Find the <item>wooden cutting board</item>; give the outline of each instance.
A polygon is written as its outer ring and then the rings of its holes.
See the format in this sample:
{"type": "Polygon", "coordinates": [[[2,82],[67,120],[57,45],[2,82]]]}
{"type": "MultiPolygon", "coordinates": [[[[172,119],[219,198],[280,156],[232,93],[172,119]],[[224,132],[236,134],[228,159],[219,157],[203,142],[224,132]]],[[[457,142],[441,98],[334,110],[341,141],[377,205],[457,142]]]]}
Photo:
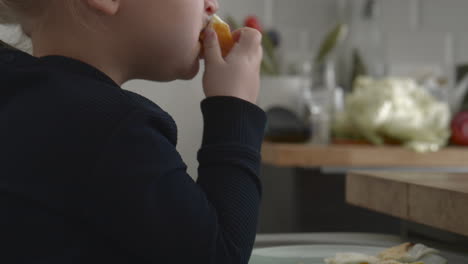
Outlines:
{"type": "Polygon", "coordinates": [[[388,168],[392,167],[445,168],[468,168],[468,148],[458,148],[454,147],[446,148],[438,152],[428,153],[418,153],[401,147],[393,146],[385,146],[381,147],[375,146],[351,145],[338,145],[318,146],[303,144],[281,144],[265,142],[262,148],[262,160],[266,164],[282,167],[295,167],[304,168],[327,167],[351,167],[360,168],[383,167],[388,168]]]}

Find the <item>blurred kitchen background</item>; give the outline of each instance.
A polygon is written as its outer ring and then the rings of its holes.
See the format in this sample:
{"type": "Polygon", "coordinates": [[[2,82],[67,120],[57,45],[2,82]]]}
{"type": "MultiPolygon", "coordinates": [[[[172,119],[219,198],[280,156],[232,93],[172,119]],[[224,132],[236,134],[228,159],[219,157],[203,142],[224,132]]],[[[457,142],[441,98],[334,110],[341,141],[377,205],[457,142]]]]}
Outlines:
{"type": "MultiPolygon", "coordinates": [[[[266,57],[262,74],[263,82],[259,105],[265,110],[277,109],[270,113],[270,140],[297,141],[305,140],[319,145],[332,143],[332,123],[324,124],[320,111],[333,114],[343,110],[346,96],[353,92],[355,78],[362,74],[377,79],[389,77],[408,78],[416,82],[439,102],[447,106],[447,111],[440,110],[434,117],[446,126],[452,117],[461,110],[467,86],[463,79],[468,61],[468,34],[466,30],[468,23],[468,0],[253,0],[219,0],[221,8],[219,12],[234,28],[245,24],[262,29],[269,42],[264,43],[266,57]],[[300,122],[315,126],[313,134],[306,125],[303,132],[297,123],[281,128],[282,124],[290,122],[289,114],[294,114],[300,122]],[[323,110],[328,106],[320,104],[327,101],[334,108],[323,110]],[[317,109],[318,120],[310,116],[317,109]],[[290,135],[277,132],[289,129],[290,135]]],[[[262,172],[264,195],[260,218],[259,233],[350,232],[379,233],[437,239],[441,241],[461,241],[466,246],[466,238],[432,229],[395,218],[348,205],[345,201],[345,171],[333,171],[325,173],[319,170],[264,165],[262,172]]],[[[125,88],[141,93],[160,105],[174,117],[179,127],[179,143],[178,148],[187,164],[190,175],[197,178],[197,167],[196,154],[200,144],[202,125],[199,103],[203,98],[200,74],[194,81],[160,84],[143,81],[134,81],[127,84],[125,88]]],[[[430,144],[412,148],[421,151],[434,151],[448,143],[445,135],[430,144]]],[[[389,85],[396,88],[398,84],[389,85]]]]}
{"type": "MultiPolygon", "coordinates": [[[[359,85],[364,87],[370,83],[397,90],[398,85],[417,85],[436,98],[429,103],[437,103],[438,111],[433,112],[438,121],[447,125],[447,120],[462,110],[467,86],[463,80],[468,62],[468,0],[218,0],[221,8],[219,14],[234,27],[245,24],[260,28],[268,39],[264,44],[266,59],[263,66],[263,82],[259,105],[266,110],[276,109],[270,115],[269,138],[274,141],[301,141],[321,145],[332,143],[333,118],[336,113],[344,110],[346,97],[354,92],[356,78],[361,74],[373,79],[361,80],[359,85]],[[380,78],[399,77],[395,82],[377,83],[380,78]]],[[[282,168],[264,165],[262,175],[264,186],[264,195],[259,228],[259,233],[330,232],[364,232],[400,234],[403,225],[411,225],[395,218],[345,204],[345,181],[343,172],[330,172],[324,175],[323,171],[297,168],[282,168]]],[[[188,166],[188,171],[193,178],[197,178],[197,165],[196,156],[202,133],[202,118],[198,104],[203,98],[200,73],[194,80],[163,84],[138,80],[126,84],[124,88],[137,92],[154,101],[173,116],[179,126],[179,139],[178,148],[188,166]]],[[[408,138],[409,146],[418,151],[436,151],[447,143],[447,135],[438,132],[439,137],[418,146],[408,138]]],[[[433,230],[425,232],[425,227],[418,226],[411,229],[447,240],[461,238],[433,230]]],[[[367,137],[349,136],[349,131],[342,131],[346,140],[375,142],[367,137]]],[[[12,29],[0,27],[0,39],[13,38],[12,29]]],[[[360,102],[366,102],[365,98],[355,98],[360,102]]]]}
{"type": "MultiPolygon", "coordinates": [[[[468,24],[468,0],[382,0],[378,1],[344,0],[219,0],[221,8],[219,14],[224,18],[230,18],[241,26],[249,16],[256,16],[264,31],[274,30],[279,36],[279,46],[275,51],[280,70],[279,76],[263,75],[264,82],[259,103],[265,110],[277,105],[301,115],[301,101],[305,96],[303,89],[310,86],[302,77],[314,74],[314,62],[327,36],[341,24],[347,24],[347,33],[330,56],[335,66],[334,73],[337,85],[343,89],[344,94],[351,92],[350,75],[350,45],[363,51],[361,60],[367,60],[375,72],[368,73],[376,78],[395,75],[412,77],[431,76],[445,85],[441,88],[451,93],[462,76],[457,76],[457,66],[468,63],[468,34],[465,29],[468,24]]],[[[401,221],[382,215],[349,206],[344,203],[344,177],[342,173],[332,173],[322,177],[320,172],[294,168],[281,168],[265,165],[263,169],[264,197],[259,229],[261,233],[311,232],[345,231],[391,233],[396,234],[401,232],[401,221]]],[[[150,98],[172,114],[179,126],[179,149],[188,165],[190,174],[196,179],[196,155],[200,142],[202,126],[199,102],[203,97],[199,77],[193,81],[158,84],[142,81],[127,83],[126,88],[140,93],[150,98]]]]}
{"type": "MultiPolygon", "coordinates": [[[[276,52],[281,60],[280,67],[282,71],[280,77],[296,77],[302,74],[303,63],[311,62],[317,54],[324,39],[340,22],[349,24],[347,38],[342,42],[352,42],[351,38],[361,38],[365,49],[369,50],[376,49],[380,52],[373,59],[384,66],[383,74],[433,74],[453,82],[456,77],[456,66],[468,62],[468,34],[466,33],[468,2],[463,0],[384,0],[376,1],[376,7],[370,22],[366,24],[365,13],[365,4],[369,1],[357,0],[219,0],[220,6],[219,14],[226,18],[230,16],[240,25],[249,16],[256,16],[264,30],[274,29],[280,36],[280,46],[276,52]],[[365,36],[370,26],[381,33],[381,39],[372,44],[372,36],[365,36]]],[[[179,126],[179,149],[187,162],[190,174],[196,177],[196,152],[199,146],[202,126],[199,102],[203,97],[199,76],[195,80],[162,84],[143,81],[134,81],[127,84],[125,88],[141,93],[156,102],[174,116],[179,126]]],[[[259,104],[266,109],[278,103],[294,108],[295,100],[294,96],[301,93],[301,84],[286,88],[279,88],[266,85],[271,81],[271,75],[264,75],[265,82],[259,104]]],[[[338,62],[335,75],[340,78],[338,62]]],[[[347,93],[352,87],[342,87],[347,93]]],[[[343,52],[343,47],[336,52],[343,52]]]]}

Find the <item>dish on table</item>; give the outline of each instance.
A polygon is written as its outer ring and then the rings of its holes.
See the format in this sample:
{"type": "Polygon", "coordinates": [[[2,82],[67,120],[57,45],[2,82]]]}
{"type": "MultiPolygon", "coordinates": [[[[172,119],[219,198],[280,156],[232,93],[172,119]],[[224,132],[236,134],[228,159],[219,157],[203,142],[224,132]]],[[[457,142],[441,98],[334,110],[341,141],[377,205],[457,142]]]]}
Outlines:
{"type": "Polygon", "coordinates": [[[447,264],[447,260],[438,255],[439,251],[420,244],[405,243],[391,248],[361,246],[339,245],[321,245],[299,246],[293,246],[270,248],[258,249],[254,250],[250,264],[342,264],[447,264]]]}

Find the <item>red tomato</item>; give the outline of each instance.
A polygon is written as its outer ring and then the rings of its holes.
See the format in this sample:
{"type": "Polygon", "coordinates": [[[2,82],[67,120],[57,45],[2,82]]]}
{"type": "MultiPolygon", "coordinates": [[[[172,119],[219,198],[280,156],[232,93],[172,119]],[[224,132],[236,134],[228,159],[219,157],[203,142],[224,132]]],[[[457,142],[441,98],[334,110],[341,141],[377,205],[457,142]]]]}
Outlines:
{"type": "Polygon", "coordinates": [[[256,29],[261,32],[263,31],[259,20],[256,16],[248,16],[245,20],[244,24],[247,28],[248,27],[256,29]]]}
{"type": "Polygon", "coordinates": [[[466,112],[461,112],[456,115],[452,121],[451,126],[452,136],[451,140],[454,144],[468,146],[468,111],[464,111],[466,112]]]}

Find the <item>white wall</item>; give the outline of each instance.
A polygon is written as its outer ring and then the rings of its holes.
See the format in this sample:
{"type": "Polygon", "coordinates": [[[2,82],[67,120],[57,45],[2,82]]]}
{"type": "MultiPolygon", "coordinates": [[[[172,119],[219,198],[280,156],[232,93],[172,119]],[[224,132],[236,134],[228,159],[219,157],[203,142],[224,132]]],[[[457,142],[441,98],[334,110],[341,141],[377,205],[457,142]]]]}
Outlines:
{"type": "Polygon", "coordinates": [[[193,178],[197,178],[197,171],[198,163],[196,159],[197,152],[200,147],[203,129],[202,118],[200,107],[200,103],[204,97],[201,82],[201,74],[192,81],[178,81],[164,84],[138,80],[127,83],[123,88],[143,95],[157,104],[174,118],[178,126],[178,143],[177,148],[188,167],[188,172],[193,178]]]}

